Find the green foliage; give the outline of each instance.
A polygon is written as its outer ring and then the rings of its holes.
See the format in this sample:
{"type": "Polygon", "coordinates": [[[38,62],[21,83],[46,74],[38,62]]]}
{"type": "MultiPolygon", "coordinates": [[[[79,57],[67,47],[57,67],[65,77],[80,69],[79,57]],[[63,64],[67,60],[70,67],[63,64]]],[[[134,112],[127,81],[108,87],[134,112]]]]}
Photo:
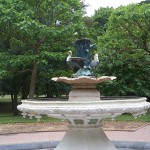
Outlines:
{"type": "MultiPolygon", "coordinates": [[[[5,36],[9,36],[9,43],[11,54],[20,55],[14,60],[12,59],[11,63],[15,61],[21,64],[27,62],[31,63],[35,59],[39,62],[47,61],[42,57],[45,53],[50,58],[56,56],[55,52],[64,52],[70,47],[68,47],[72,41],[73,36],[76,31],[81,29],[83,25],[81,15],[82,17],[81,7],[79,1],[75,0],[71,1],[58,1],[52,0],[44,1],[38,0],[40,1],[34,1],[28,0],[24,1],[16,0],[18,1],[13,1],[9,1],[4,3],[1,3],[1,7],[3,7],[2,12],[3,17],[0,18],[1,22],[3,26],[3,30],[8,29],[12,32],[5,32],[5,36]],[[26,56],[31,56],[27,58],[26,56]],[[26,58],[24,58],[24,54],[25,56],[26,58]]],[[[56,58],[60,59],[63,57],[60,55],[56,58]]]]}
{"type": "Polygon", "coordinates": [[[123,53],[119,54],[116,52],[112,50],[107,49],[103,49],[100,53],[100,57],[101,63],[98,69],[97,68],[99,75],[117,76],[116,77],[118,78],[114,81],[112,81],[104,83],[98,86],[102,94],[107,95],[132,95],[145,96],[149,97],[150,95],[150,90],[149,92],[150,87],[148,83],[149,83],[150,66],[148,65],[144,65],[145,57],[140,58],[136,59],[131,59],[129,56],[128,59],[124,59],[123,53]]]}
{"type": "MultiPolygon", "coordinates": [[[[82,20],[82,16],[83,14],[81,2],[77,0],[73,0],[71,1],[67,0],[63,1],[53,0],[15,0],[3,1],[5,0],[0,0],[0,38],[0,65],[1,69],[0,74],[0,79],[7,77],[8,74],[13,76],[17,74],[22,74],[26,70],[31,71],[35,70],[34,75],[30,74],[35,78],[42,75],[45,81],[52,77],[58,69],[59,70],[67,70],[65,62],[66,55],[68,51],[72,48],[72,43],[76,37],[75,32],[85,33],[81,30],[85,30],[84,24],[82,20]],[[38,70],[35,69],[35,65],[36,63],[38,67],[38,70]]],[[[66,73],[64,71],[64,76],[66,73]]],[[[41,81],[39,79],[38,83],[41,81]]],[[[35,82],[32,83],[35,84],[35,82]]],[[[31,88],[35,86],[30,87],[31,88]]]]}
{"type": "Polygon", "coordinates": [[[101,90],[103,94],[110,95],[134,95],[145,96],[150,97],[150,85],[148,84],[150,81],[149,74],[150,76],[150,38],[149,29],[150,19],[149,21],[150,15],[149,11],[150,9],[150,4],[145,4],[141,5],[135,4],[137,5],[131,5],[123,7],[120,7],[114,10],[109,19],[107,32],[103,36],[99,36],[98,47],[101,61],[101,65],[99,69],[99,73],[105,75],[113,75],[117,77],[117,80],[114,82],[109,82],[102,86],[101,90]]]}
{"type": "Polygon", "coordinates": [[[150,1],[148,0],[144,0],[140,2],[139,5],[144,4],[150,4],[150,1]]]}
{"type": "Polygon", "coordinates": [[[108,25],[107,27],[108,20],[111,15],[113,11],[113,8],[108,8],[110,7],[105,8],[101,7],[97,10],[96,9],[94,16],[92,17],[93,21],[93,27],[96,31],[95,35],[99,35],[98,36],[102,35],[106,32],[108,25]]]}
{"type": "Polygon", "coordinates": [[[149,13],[150,7],[150,5],[148,4],[145,4],[141,5],[130,5],[126,7],[121,7],[117,9],[114,11],[109,19],[108,27],[109,26],[105,36],[101,38],[101,44],[103,40],[109,42],[107,46],[107,48],[109,48],[120,51],[127,51],[131,50],[133,54],[137,49],[137,51],[141,50],[145,51],[145,54],[148,54],[150,52],[149,43],[149,36],[150,38],[149,31],[149,24],[150,20],[148,19],[150,16],[150,11],[149,13]],[[112,36],[109,38],[110,34],[112,36]]]}
{"type": "Polygon", "coordinates": [[[85,17],[83,18],[86,26],[88,30],[89,34],[89,36],[93,41],[97,43],[97,37],[104,34],[106,32],[107,28],[107,26],[108,20],[110,16],[113,11],[113,8],[108,8],[110,7],[105,8],[101,7],[99,9],[95,11],[95,14],[91,17],[85,17]]]}

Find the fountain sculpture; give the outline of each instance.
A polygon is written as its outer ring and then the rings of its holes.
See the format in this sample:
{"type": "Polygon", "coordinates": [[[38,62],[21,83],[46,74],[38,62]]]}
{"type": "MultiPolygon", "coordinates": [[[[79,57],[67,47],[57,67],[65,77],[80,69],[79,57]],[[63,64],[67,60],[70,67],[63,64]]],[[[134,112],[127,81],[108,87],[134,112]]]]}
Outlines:
{"type": "Polygon", "coordinates": [[[76,52],[77,57],[72,57],[72,60],[82,60],[83,65],[77,69],[76,73],[72,75],[72,78],[62,77],[56,77],[51,79],[57,82],[64,82],[72,85],[72,89],[70,93],[69,92],[69,97],[68,101],[50,101],[28,100],[22,100],[22,104],[17,107],[22,113],[24,117],[28,115],[31,119],[34,115],[37,119],[41,119],[41,115],[45,115],[56,118],[64,119],[68,121],[68,130],[62,141],[60,143],[55,150],[116,150],[116,149],[106,136],[102,128],[102,123],[103,119],[109,117],[114,118],[124,113],[131,113],[135,117],[139,116],[146,113],[146,109],[150,108],[150,103],[146,102],[146,98],[129,99],[119,100],[101,100],[99,91],[96,90],[96,84],[106,81],[116,79],[116,77],[106,76],[99,77],[95,78],[90,65],[92,61],[90,57],[90,49],[88,49],[92,47],[87,39],[83,39],[75,42],[75,45],[77,49],[77,54],[76,52]]]}

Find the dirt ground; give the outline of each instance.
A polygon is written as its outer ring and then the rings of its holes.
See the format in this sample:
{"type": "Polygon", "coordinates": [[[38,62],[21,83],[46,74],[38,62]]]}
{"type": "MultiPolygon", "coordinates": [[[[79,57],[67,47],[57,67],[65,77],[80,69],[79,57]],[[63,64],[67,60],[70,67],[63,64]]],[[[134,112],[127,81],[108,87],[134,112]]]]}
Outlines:
{"type": "MultiPolygon", "coordinates": [[[[67,125],[69,125],[65,122],[50,122],[46,123],[24,123],[6,124],[1,124],[0,127],[0,134],[13,134],[22,133],[35,132],[39,132],[56,131],[63,131],[67,130],[67,125]]],[[[119,130],[134,131],[140,129],[140,128],[145,126],[149,124],[148,123],[140,122],[124,122],[108,121],[104,121],[103,124],[103,129],[106,130],[115,130],[115,131],[119,130]]]]}

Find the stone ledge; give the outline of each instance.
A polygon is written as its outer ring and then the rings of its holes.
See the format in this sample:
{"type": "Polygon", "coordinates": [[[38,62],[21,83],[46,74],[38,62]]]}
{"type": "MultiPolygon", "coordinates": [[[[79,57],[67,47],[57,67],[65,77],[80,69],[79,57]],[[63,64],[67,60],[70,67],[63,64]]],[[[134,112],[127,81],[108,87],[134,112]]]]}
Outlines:
{"type": "MultiPolygon", "coordinates": [[[[0,149],[3,150],[36,150],[34,149],[39,150],[54,150],[54,148],[58,145],[59,141],[45,141],[45,142],[23,143],[17,144],[0,145],[0,149]]],[[[150,142],[135,142],[119,141],[112,141],[115,146],[118,150],[150,150],[150,142]]]]}
{"type": "Polygon", "coordinates": [[[150,150],[150,142],[133,142],[119,141],[113,141],[113,143],[117,149],[118,148],[120,150],[133,150],[131,149],[138,150],[150,150]]]}

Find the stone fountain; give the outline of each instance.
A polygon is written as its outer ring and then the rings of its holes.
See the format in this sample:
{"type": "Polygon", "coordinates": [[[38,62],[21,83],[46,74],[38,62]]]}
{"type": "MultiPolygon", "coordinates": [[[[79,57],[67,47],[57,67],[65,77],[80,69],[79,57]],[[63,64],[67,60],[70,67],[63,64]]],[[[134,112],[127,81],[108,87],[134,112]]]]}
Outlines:
{"type": "MultiPolygon", "coordinates": [[[[29,100],[22,100],[22,104],[17,107],[22,113],[24,117],[28,115],[30,118],[35,117],[39,120],[43,115],[48,115],[46,116],[67,120],[68,124],[68,130],[66,134],[60,143],[55,150],[117,150],[114,146],[109,140],[105,134],[102,127],[102,123],[103,119],[109,117],[113,119],[114,118],[124,113],[131,113],[135,118],[142,115],[146,114],[146,109],[150,108],[150,103],[146,102],[146,98],[143,97],[135,99],[111,100],[110,101],[106,100],[100,100],[100,92],[96,90],[96,84],[107,81],[116,79],[116,77],[109,76],[95,77],[90,66],[89,56],[84,54],[80,56],[80,52],[78,52],[79,57],[72,57],[74,58],[70,60],[76,60],[74,59],[80,60],[77,58],[80,57],[85,59],[79,59],[82,60],[87,60],[83,68],[79,68],[79,70],[74,74],[72,78],[62,77],[56,77],[51,79],[57,82],[62,82],[70,84],[72,88],[71,92],[69,93],[69,97],[68,101],[51,101],[29,100]]],[[[88,47],[91,47],[90,44],[84,50],[83,42],[90,42],[84,39],[75,43],[82,47],[82,51],[84,51],[89,54],[89,50],[88,47]]]]}

